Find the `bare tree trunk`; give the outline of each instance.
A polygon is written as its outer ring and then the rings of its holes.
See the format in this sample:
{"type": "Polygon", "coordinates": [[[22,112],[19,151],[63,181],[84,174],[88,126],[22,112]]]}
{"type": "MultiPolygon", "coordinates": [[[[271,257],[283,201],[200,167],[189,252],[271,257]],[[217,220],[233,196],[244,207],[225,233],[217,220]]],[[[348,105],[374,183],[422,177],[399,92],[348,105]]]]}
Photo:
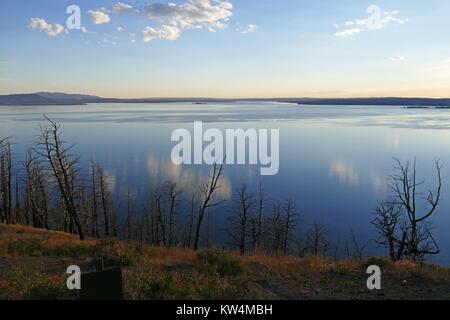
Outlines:
{"type": "Polygon", "coordinates": [[[377,229],[380,236],[377,242],[389,249],[389,253],[392,260],[397,260],[401,259],[405,256],[415,260],[423,260],[426,255],[437,255],[440,251],[439,247],[432,234],[429,219],[436,211],[441,199],[442,183],[441,171],[442,167],[440,162],[436,160],[435,165],[437,176],[437,185],[434,191],[429,190],[426,197],[420,197],[421,192],[418,190],[425,182],[417,180],[416,159],[412,164],[408,161],[405,165],[397,159],[395,159],[396,163],[395,173],[391,177],[390,188],[393,194],[392,199],[381,204],[377,209],[377,217],[371,222],[377,229]],[[417,198],[423,199],[425,204],[418,204],[417,198]],[[419,208],[425,208],[422,214],[418,213],[419,208]]]}
{"type": "Polygon", "coordinates": [[[126,237],[129,242],[131,242],[133,239],[133,227],[132,229],[133,223],[133,210],[132,197],[130,192],[128,192],[127,195],[127,216],[126,223],[127,229],[126,233],[127,233],[126,237]]]}
{"type": "Polygon", "coordinates": [[[61,197],[65,209],[69,220],[69,229],[75,228],[81,240],[85,239],[84,231],[80,221],[80,213],[76,201],[76,190],[74,186],[77,171],[76,166],[78,163],[78,158],[72,159],[69,153],[72,147],[65,147],[61,138],[60,127],[56,122],[46,118],[50,125],[41,127],[41,134],[34,151],[46,160],[55,178],[61,197]]]}
{"type": "Polygon", "coordinates": [[[15,188],[15,218],[14,223],[19,224],[21,224],[22,221],[20,213],[21,209],[20,204],[19,185],[19,181],[18,174],[16,171],[15,188]]]}
{"type": "Polygon", "coordinates": [[[111,234],[110,229],[110,206],[111,208],[110,201],[110,196],[109,192],[106,178],[105,173],[102,167],[98,165],[99,181],[102,206],[103,216],[104,222],[105,236],[109,238],[111,234]]]}
{"type": "Polygon", "coordinates": [[[231,230],[230,234],[232,238],[234,243],[239,249],[241,255],[245,255],[247,248],[246,249],[247,240],[249,233],[249,227],[251,219],[251,211],[253,207],[253,201],[254,195],[248,192],[248,188],[245,184],[239,188],[236,193],[237,196],[235,202],[236,210],[235,208],[235,213],[231,218],[232,225],[230,229],[231,230]],[[238,230],[234,233],[233,230],[238,230]]]}
{"type": "Polygon", "coordinates": [[[7,138],[0,141],[0,197],[2,214],[1,215],[1,221],[8,224],[12,222],[12,163],[11,142],[9,138],[7,138]]]}
{"type": "Polygon", "coordinates": [[[284,209],[285,213],[285,227],[284,234],[283,247],[283,251],[284,255],[287,255],[288,251],[289,244],[289,240],[291,236],[291,230],[293,229],[294,225],[294,216],[295,214],[294,209],[295,211],[293,200],[289,198],[284,209]]]}
{"type": "Polygon", "coordinates": [[[262,190],[262,186],[260,183],[259,189],[258,210],[258,215],[256,223],[255,229],[254,252],[256,252],[260,249],[263,230],[262,229],[264,221],[264,201],[265,203],[263,188],[262,190]]]}
{"type": "Polygon", "coordinates": [[[166,215],[165,211],[163,207],[163,195],[160,190],[156,190],[153,195],[154,199],[155,209],[156,218],[158,231],[157,234],[158,234],[157,245],[160,245],[167,246],[167,238],[166,219],[166,215]],[[161,238],[160,240],[159,233],[159,229],[161,232],[161,238]]]}
{"type": "Polygon", "coordinates": [[[194,241],[194,250],[198,250],[199,246],[200,236],[202,224],[206,211],[223,203],[225,201],[220,201],[214,202],[213,197],[215,193],[220,187],[218,183],[223,173],[223,165],[218,166],[218,165],[214,163],[212,173],[209,177],[209,181],[199,187],[203,197],[203,201],[199,212],[194,241]]]}
{"type": "Polygon", "coordinates": [[[176,210],[179,201],[179,197],[180,197],[182,192],[178,190],[177,185],[174,183],[168,183],[166,187],[166,197],[168,198],[169,204],[168,229],[169,227],[168,234],[168,246],[170,246],[174,245],[175,220],[176,210]]]}
{"type": "Polygon", "coordinates": [[[100,236],[98,228],[98,214],[97,193],[97,171],[96,173],[97,166],[95,162],[91,160],[91,198],[92,196],[91,203],[91,236],[94,237],[100,238],[100,236]]]}
{"type": "Polygon", "coordinates": [[[193,229],[194,225],[195,216],[196,198],[195,194],[193,193],[191,197],[191,203],[190,218],[188,230],[187,243],[187,248],[191,248],[192,236],[193,229]]]}

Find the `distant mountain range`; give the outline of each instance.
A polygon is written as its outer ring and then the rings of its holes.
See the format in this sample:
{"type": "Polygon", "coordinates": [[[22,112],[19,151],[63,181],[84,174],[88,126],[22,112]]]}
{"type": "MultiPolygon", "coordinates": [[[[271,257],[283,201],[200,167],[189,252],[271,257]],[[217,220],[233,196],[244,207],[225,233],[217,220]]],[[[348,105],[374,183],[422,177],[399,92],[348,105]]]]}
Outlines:
{"type": "Polygon", "coordinates": [[[234,101],[227,99],[193,98],[159,98],[137,99],[126,99],[104,98],[96,96],[77,94],[56,93],[42,92],[38,92],[38,93],[24,94],[0,95],[0,106],[34,106],[57,105],[84,105],[90,103],[162,103],[185,102],[201,103],[216,102],[223,102],[234,101]]]}
{"type": "Polygon", "coordinates": [[[82,105],[88,103],[97,102],[102,100],[102,98],[94,96],[83,95],[75,94],[55,93],[39,92],[40,93],[24,94],[0,95],[0,105],[16,106],[39,105],[39,106],[46,105],[82,105]]]}
{"type": "Polygon", "coordinates": [[[411,107],[433,107],[450,108],[450,99],[411,98],[386,97],[382,98],[329,98],[325,99],[317,98],[300,98],[296,99],[290,98],[262,99],[221,99],[199,98],[159,98],[137,99],[126,99],[104,98],[97,96],[77,94],[38,92],[39,93],[24,94],[0,95],[0,106],[34,106],[57,105],[84,105],[90,103],[173,103],[178,102],[197,103],[201,104],[205,103],[247,101],[273,101],[291,103],[302,105],[384,105],[411,107]]]}

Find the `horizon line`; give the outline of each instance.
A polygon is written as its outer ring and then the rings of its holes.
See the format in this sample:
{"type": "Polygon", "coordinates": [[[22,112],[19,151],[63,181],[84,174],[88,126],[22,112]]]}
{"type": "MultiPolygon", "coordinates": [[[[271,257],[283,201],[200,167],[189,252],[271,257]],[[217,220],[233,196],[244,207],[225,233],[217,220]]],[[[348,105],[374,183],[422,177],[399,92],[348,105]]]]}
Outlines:
{"type": "Polygon", "coordinates": [[[71,93],[59,91],[35,91],[33,92],[25,92],[0,94],[0,96],[23,95],[41,94],[45,93],[52,94],[81,95],[86,96],[90,96],[103,99],[128,100],[176,100],[189,99],[193,100],[197,99],[204,100],[227,100],[231,101],[250,100],[272,100],[303,99],[325,100],[334,99],[344,100],[349,99],[398,99],[426,99],[435,100],[450,99],[450,97],[437,97],[415,96],[408,97],[404,96],[387,95],[373,96],[356,96],[340,97],[332,96],[324,97],[302,96],[294,96],[290,97],[286,96],[274,97],[234,97],[230,98],[201,96],[181,96],[169,97],[165,96],[151,97],[133,97],[127,98],[107,97],[95,94],[79,93],[71,93]]]}

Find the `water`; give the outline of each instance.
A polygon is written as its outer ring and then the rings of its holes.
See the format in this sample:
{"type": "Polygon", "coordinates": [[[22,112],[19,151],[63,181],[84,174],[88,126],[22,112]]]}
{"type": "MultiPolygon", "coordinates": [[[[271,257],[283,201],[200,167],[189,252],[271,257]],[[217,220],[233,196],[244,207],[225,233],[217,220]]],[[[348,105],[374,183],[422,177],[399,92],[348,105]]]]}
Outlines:
{"type": "MultiPolygon", "coordinates": [[[[301,217],[297,227],[304,233],[316,218],[326,225],[330,240],[347,239],[352,229],[362,244],[367,242],[370,253],[386,253],[369,240],[375,237],[373,227],[369,224],[375,207],[389,194],[387,177],[392,173],[394,156],[404,160],[417,158],[419,176],[426,179],[425,187],[432,187],[435,180],[434,159],[443,160],[444,195],[440,207],[433,219],[435,236],[443,252],[432,260],[450,265],[450,109],[407,109],[399,107],[345,106],[308,106],[263,102],[238,103],[198,105],[190,104],[93,104],[84,106],[18,107],[0,107],[0,136],[13,136],[15,143],[15,155],[19,160],[23,156],[25,147],[32,144],[44,114],[62,123],[65,141],[76,143],[75,152],[81,155],[84,165],[94,158],[103,165],[111,176],[112,187],[118,198],[129,190],[143,203],[152,188],[167,180],[175,181],[190,191],[207,178],[208,166],[174,166],[169,159],[173,145],[170,141],[171,132],[178,127],[192,130],[194,121],[203,121],[205,128],[280,128],[280,172],[277,176],[260,177],[258,166],[226,166],[221,195],[227,199],[232,195],[234,188],[245,182],[255,190],[260,182],[271,199],[281,200],[290,197],[294,199],[301,217]]],[[[224,237],[227,218],[233,205],[229,203],[213,213],[212,225],[216,239],[224,237]]]]}

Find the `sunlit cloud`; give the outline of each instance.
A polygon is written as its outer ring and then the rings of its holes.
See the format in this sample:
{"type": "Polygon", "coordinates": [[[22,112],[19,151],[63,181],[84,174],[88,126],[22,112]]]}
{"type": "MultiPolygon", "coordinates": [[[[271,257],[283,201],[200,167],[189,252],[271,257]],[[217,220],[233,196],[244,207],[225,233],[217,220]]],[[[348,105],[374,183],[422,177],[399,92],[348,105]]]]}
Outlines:
{"type": "MultiPolygon", "coordinates": [[[[87,11],[91,22],[95,25],[101,25],[110,23],[114,14],[118,16],[122,13],[128,13],[138,19],[146,18],[152,22],[142,30],[142,42],[149,42],[158,39],[174,41],[181,37],[183,30],[202,29],[207,29],[213,32],[226,28],[233,14],[233,7],[232,3],[226,0],[188,0],[183,3],[161,3],[155,2],[146,4],[139,8],[135,8],[133,5],[122,2],[118,2],[106,8],[94,9],[87,11]]],[[[31,28],[40,30],[45,32],[50,36],[55,36],[69,31],[61,25],[57,24],[51,24],[40,18],[32,18],[30,24],[31,28]]],[[[251,24],[242,29],[242,33],[252,33],[257,32],[258,26],[251,24]]],[[[120,25],[114,29],[118,32],[124,32],[128,30],[127,26],[120,25]]],[[[136,42],[136,29],[130,34],[130,40],[132,43],[136,42]]],[[[80,30],[84,33],[91,33],[84,27],[80,30]]],[[[100,40],[99,43],[106,43],[100,40]]]]}
{"type": "Polygon", "coordinates": [[[381,13],[380,19],[373,25],[373,21],[368,18],[366,19],[358,19],[350,20],[346,21],[341,24],[335,24],[334,27],[337,28],[341,28],[343,29],[335,33],[335,36],[340,37],[350,37],[361,33],[365,31],[370,29],[375,30],[380,30],[390,25],[402,25],[408,23],[408,18],[401,18],[398,11],[389,11],[381,13]]]}
{"type": "Polygon", "coordinates": [[[354,35],[358,34],[364,31],[364,29],[360,28],[348,28],[350,29],[345,29],[334,34],[338,37],[350,37],[354,35]]]}
{"type": "Polygon", "coordinates": [[[239,31],[243,34],[253,33],[257,32],[259,28],[258,26],[253,24],[250,24],[248,25],[244,28],[239,31]]]}
{"type": "Polygon", "coordinates": [[[49,36],[50,36],[54,37],[69,32],[66,28],[59,24],[54,24],[48,23],[45,19],[36,17],[30,19],[29,27],[34,30],[38,30],[42,32],[44,32],[49,36]]]}
{"type": "Polygon", "coordinates": [[[129,38],[131,43],[135,43],[136,41],[136,34],[131,32],[129,34],[129,38]]]}
{"type": "Polygon", "coordinates": [[[112,11],[117,13],[120,12],[124,12],[129,11],[134,7],[131,5],[127,4],[121,2],[114,4],[112,7],[112,11]]]}
{"type": "Polygon", "coordinates": [[[92,10],[88,11],[89,14],[91,19],[92,23],[97,25],[101,24],[105,24],[110,22],[111,20],[107,10],[103,9],[94,11],[92,10]]]}
{"type": "Polygon", "coordinates": [[[392,61],[398,62],[400,61],[404,61],[405,59],[405,57],[403,56],[394,56],[389,59],[392,61]]]}
{"type": "Polygon", "coordinates": [[[172,26],[167,25],[163,25],[160,29],[156,29],[148,26],[142,31],[143,35],[143,41],[145,42],[149,42],[155,39],[173,40],[171,41],[173,41],[177,39],[181,36],[181,31],[179,28],[172,26]]]}
{"type": "Polygon", "coordinates": [[[149,20],[157,20],[164,24],[179,27],[183,29],[189,29],[206,28],[212,31],[224,28],[231,17],[233,6],[229,1],[217,0],[212,1],[208,0],[190,0],[183,4],[167,3],[152,3],[145,6],[142,12],[149,20]]]}

